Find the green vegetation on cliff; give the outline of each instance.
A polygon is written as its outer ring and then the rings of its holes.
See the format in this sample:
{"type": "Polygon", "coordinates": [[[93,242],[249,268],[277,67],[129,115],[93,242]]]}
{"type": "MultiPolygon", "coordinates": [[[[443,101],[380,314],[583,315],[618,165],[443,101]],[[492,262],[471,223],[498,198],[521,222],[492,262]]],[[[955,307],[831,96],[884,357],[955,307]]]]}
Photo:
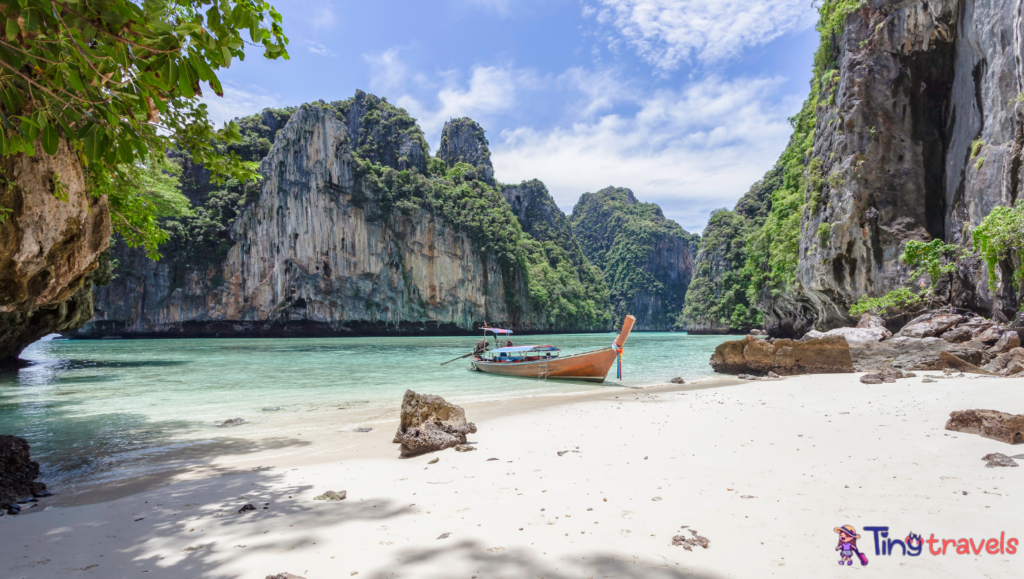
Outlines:
{"type": "MultiPolygon", "coordinates": [[[[677,326],[745,330],[764,323],[756,304],[766,296],[776,295],[790,288],[796,280],[802,219],[807,211],[816,211],[824,181],[818,168],[822,162],[811,157],[819,106],[830,106],[822,99],[830,99],[835,86],[839,38],[847,17],[864,4],[863,0],[825,0],[819,7],[819,20],[817,26],[821,41],[815,56],[810,92],[801,109],[790,121],[794,130],[788,145],[773,168],[740,200],[734,211],[715,212],[706,231],[692,287],[689,305],[677,321],[677,326]],[[755,199],[759,210],[751,213],[748,208],[755,199]]],[[[823,235],[828,224],[822,224],[818,232],[823,235]]]]}
{"type": "Polygon", "coordinates": [[[642,327],[669,329],[683,305],[689,283],[689,263],[680,263],[696,251],[699,238],[685,231],[678,223],[666,218],[656,204],[638,202],[630,189],[609,187],[595,193],[584,193],[575,206],[571,218],[572,228],[587,258],[603,271],[608,285],[613,313],[617,324],[626,314],[637,314],[642,327]],[[649,318],[647,311],[655,312],[649,318]]]}

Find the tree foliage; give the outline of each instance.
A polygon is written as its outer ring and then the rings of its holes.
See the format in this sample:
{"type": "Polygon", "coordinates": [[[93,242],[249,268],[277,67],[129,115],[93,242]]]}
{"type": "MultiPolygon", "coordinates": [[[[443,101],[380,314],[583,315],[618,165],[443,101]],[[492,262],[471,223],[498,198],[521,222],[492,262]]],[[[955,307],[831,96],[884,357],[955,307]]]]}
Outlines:
{"type": "MultiPolygon", "coordinates": [[[[997,291],[998,276],[996,272],[997,264],[1016,255],[1019,259],[1024,249],[1024,201],[1018,201],[1014,207],[996,206],[971,233],[974,248],[986,263],[989,288],[993,293],[997,291]]],[[[1024,268],[1018,267],[1014,273],[1017,283],[1024,282],[1024,268]]],[[[1006,283],[1010,280],[1002,280],[1006,283]]]]}
{"type": "Polygon", "coordinates": [[[168,150],[184,151],[209,171],[217,183],[232,178],[241,181],[256,179],[255,166],[223,148],[242,139],[236,122],[216,130],[209,121],[206,105],[200,102],[204,84],[219,97],[224,93],[216,71],[244,58],[246,45],[262,47],[265,58],[288,58],[280,14],[263,0],[50,0],[4,0],[0,7],[6,21],[0,39],[0,155],[26,154],[56,154],[61,139],[66,139],[87,170],[89,190],[95,195],[107,194],[115,228],[131,244],[143,244],[151,254],[165,236],[155,222],[161,215],[162,201],[143,199],[148,194],[136,182],[155,167],[166,167],[162,159],[168,150]]]}

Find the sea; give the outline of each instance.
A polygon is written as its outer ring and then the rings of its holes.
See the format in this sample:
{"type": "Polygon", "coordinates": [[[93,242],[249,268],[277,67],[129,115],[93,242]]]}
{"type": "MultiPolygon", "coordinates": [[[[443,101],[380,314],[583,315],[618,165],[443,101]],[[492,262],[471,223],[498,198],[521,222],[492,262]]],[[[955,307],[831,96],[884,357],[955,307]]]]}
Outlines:
{"type": "MultiPolygon", "coordinates": [[[[440,365],[471,350],[478,337],[99,340],[43,340],[32,345],[21,355],[33,364],[16,372],[0,374],[0,433],[25,437],[51,491],[68,494],[169,470],[186,469],[226,455],[242,456],[256,452],[286,454],[331,438],[333,433],[380,427],[382,421],[396,419],[405,390],[439,395],[456,403],[641,387],[680,377],[688,381],[712,374],[708,361],[715,347],[727,338],[720,336],[691,336],[684,333],[633,332],[622,356],[622,379],[617,379],[614,365],[604,384],[496,376],[469,371],[467,358],[440,365]],[[241,426],[218,426],[227,419],[243,418],[241,426]]],[[[610,346],[614,333],[516,336],[515,344],[554,344],[567,354],[610,346]]]]}

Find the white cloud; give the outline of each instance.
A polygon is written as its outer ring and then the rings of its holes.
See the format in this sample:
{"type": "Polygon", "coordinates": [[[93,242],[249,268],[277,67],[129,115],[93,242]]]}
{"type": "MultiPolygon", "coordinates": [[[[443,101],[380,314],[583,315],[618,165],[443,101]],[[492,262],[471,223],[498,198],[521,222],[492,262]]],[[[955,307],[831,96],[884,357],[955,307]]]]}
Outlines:
{"type": "Polygon", "coordinates": [[[257,113],[266,108],[280,106],[274,96],[247,91],[229,83],[224,83],[224,97],[218,97],[210,90],[204,91],[204,96],[199,100],[207,105],[208,115],[214,126],[219,128],[226,122],[237,117],[245,116],[257,113]]]}
{"type": "MultiPolygon", "coordinates": [[[[604,24],[609,23],[636,48],[638,55],[664,73],[677,69],[680,63],[696,61],[705,63],[726,60],[737,56],[748,47],[762,45],[784,34],[813,26],[816,16],[815,8],[810,0],[597,0],[607,8],[597,13],[597,22],[604,24]]],[[[584,17],[593,14],[584,9],[584,17]]]]}
{"type": "Polygon", "coordinates": [[[319,5],[308,13],[311,25],[314,29],[321,30],[325,30],[333,28],[336,21],[334,12],[330,5],[319,5]]]}
{"type": "Polygon", "coordinates": [[[371,76],[370,85],[372,90],[380,92],[385,96],[394,91],[402,90],[409,75],[408,67],[399,59],[399,48],[392,48],[378,55],[363,55],[363,59],[371,66],[371,76]]]}
{"type": "Polygon", "coordinates": [[[309,43],[308,47],[309,52],[323,56],[329,57],[333,57],[337,56],[336,54],[325,46],[317,42],[313,41],[308,41],[309,43]]]}
{"type": "Polygon", "coordinates": [[[569,211],[583,192],[598,190],[610,185],[630,187],[641,200],[660,203],[667,214],[692,231],[702,229],[711,208],[730,206],[771,167],[786,144],[792,130],[785,119],[800,107],[798,98],[771,100],[782,79],[722,79],[713,77],[676,91],[661,91],[636,100],[639,109],[634,116],[609,115],[545,132],[526,127],[501,132],[502,143],[491,138],[496,175],[500,181],[514,183],[535,177],[545,182],[559,206],[569,211]]]}
{"type": "Polygon", "coordinates": [[[614,69],[607,69],[591,71],[578,67],[572,67],[557,78],[562,85],[582,93],[583,99],[570,105],[575,116],[583,118],[589,117],[596,113],[609,109],[619,102],[636,100],[640,93],[623,81],[618,70],[614,69]]]}
{"type": "Polygon", "coordinates": [[[404,95],[395,100],[396,104],[405,108],[418,119],[429,139],[437,136],[444,123],[451,118],[466,116],[472,117],[479,122],[486,116],[506,112],[516,105],[519,91],[538,88],[541,81],[533,71],[508,67],[478,66],[473,68],[467,87],[462,87],[454,80],[455,74],[447,74],[447,85],[437,93],[437,107],[430,107],[411,95],[404,95]]]}

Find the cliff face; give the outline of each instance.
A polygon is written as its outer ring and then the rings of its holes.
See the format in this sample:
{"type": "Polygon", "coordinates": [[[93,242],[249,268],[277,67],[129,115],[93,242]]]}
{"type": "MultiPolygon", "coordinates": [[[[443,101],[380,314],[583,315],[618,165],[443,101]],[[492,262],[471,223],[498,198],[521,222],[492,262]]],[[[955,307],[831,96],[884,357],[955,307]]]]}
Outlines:
{"type": "Polygon", "coordinates": [[[575,235],[569,220],[558,207],[543,183],[535,179],[515,185],[501,185],[502,193],[529,241],[525,245],[532,285],[531,302],[542,305],[542,311],[558,311],[558,317],[564,320],[560,325],[580,330],[603,331],[611,328],[612,316],[608,286],[602,271],[590,262],[575,235]]]}
{"type": "MultiPolygon", "coordinates": [[[[1022,8],[1010,0],[944,0],[920,2],[869,0],[859,5],[828,0],[821,7],[822,46],[817,55],[810,96],[796,119],[794,136],[775,169],[783,174],[769,198],[773,200],[765,219],[742,218],[742,228],[724,217],[717,247],[742,246],[745,259],[723,260],[721,251],[709,245],[702,249],[696,287],[709,295],[729,297],[728,288],[743,290],[760,312],[771,335],[784,337],[800,336],[812,329],[825,330],[850,324],[849,307],[864,296],[878,297],[906,285],[910,269],[899,260],[908,241],[941,240],[971,250],[970,232],[998,205],[1013,205],[1019,197],[1024,130],[1018,96],[1024,90],[1022,8]]],[[[1013,283],[1002,283],[994,296],[988,289],[986,273],[979,258],[960,260],[955,278],[938,289],[955,305],[1003,320],[1012,317],[1020,298],[1013,283]]],[[[742,330],[744,323],[719,315],[718,323],[742,330]]],[[[1007,281],[1016,264],[1008,261],[1000,265],[1007,281]]]]}
{"type": "Polygon", "coordinates": [[[463,162],[476,167],[480,174],[480,178],[491,186],[495,186],[493,165],[490,158],[489,143],[486,138],[483,128],[477,122],[465,117],[446,122],[438,152],[437,157],[446,162],[448,169],[458,163],[463,162]]]}
{"type": "Polygon", "coordinates": [[[170,255],[155,264],[136,251],[118,247],[118,278],[111,285],[98,289],[96,318],[79,335],[168,336],[209,336],[346,335],[397,332],[419,334],[470,330],[476,321],[508,321],[503,274],[499,262],[435,212],[410,204],[399,211],[389,210],[391,188],[381,185],[375,172],[381,168],[425,170],[427,154],[421,134],[400,125],[388,107],[362,93],[343,103],[303,105],[279,131],[259,170],[264,178],[257,197],[230,223],[230,247],[221,260],[213,259],[204,267],[196,267],[196,257],[183,264],[184,255],[170,255]]]}
{"type": "Polygon", "coordinates": [[[82,325],[92,314],[91,274],[100,264],[100,254],[106,249],[111,233],[111,225],[105,197],[96,198],[86,192],[82,166],[76,154],[62,140],[55,155],[46,155],[37,145],[38,154],[32,157],[19,154],[0,160],[0,175],[5,177],[0,186],[0,207],[10,209],[0,227],[0,366],[16,365],[18,355],[26,346],[45,335],[82,325]],[[62,189],[67,200],[56,197],[62,189]]]}
{"type": "Polygon", "coordinates": [[[739,201],[734,210],[721,209],[712,212],[701,238],[699,251],[694,261],[693,278],[687,291],[686,305],[676,321],[676,326],[693,334],[719,334],[744,333],[765,323],[756,305],[757,296],[748,291],[749,283],[744,277],[743,270],[747,263],[746,238],[762,225],[771,209],[771,195],[782,183],[782,169],[776,167],[750,189],[739,201]]]}
{"type": "Polygon", "coordinates": [[[630,189],[610,187],[595,193],[585,193],[577,203],[571,216],[571,225],[587,258],[604,272],[609,287],[613,312],[617,322],[629,313],[636,316],[638,330],[669,330],[682,308],[690,281],[699,238],[685,231],[676,222],[666,219],[658,205],[638,202],[630,189]]]}
{"type": "MultiPolygon", "coordinates": [[[[1024,135],[1013,101],[1022,90],[1020,6],[1008,0],[945,0],[915,3],[876,0],[849,15],[838,44],[837,73],[821,96],[835,101],[818,108],[813,147],[807,166],[812,175],[799,246],[800,257],[794,290],[765,300],[766,323],[773,334],[799,334],[814,327],[824,330],[849,323],[847,307],[862,295],[882,295],[906,282],[907,270],[898,260],[907,241],[939,239],[965,245],[964,226],[977,226],[996,204],[1013,204],[1018,196],[1024,135]],[[971,151],[976,139],[981,147],[971,151]]],[[[1005,319],[1015,308],[1014,296],[991,296],[977,263],[961,266],[954,302],[1005,319]]]]}

